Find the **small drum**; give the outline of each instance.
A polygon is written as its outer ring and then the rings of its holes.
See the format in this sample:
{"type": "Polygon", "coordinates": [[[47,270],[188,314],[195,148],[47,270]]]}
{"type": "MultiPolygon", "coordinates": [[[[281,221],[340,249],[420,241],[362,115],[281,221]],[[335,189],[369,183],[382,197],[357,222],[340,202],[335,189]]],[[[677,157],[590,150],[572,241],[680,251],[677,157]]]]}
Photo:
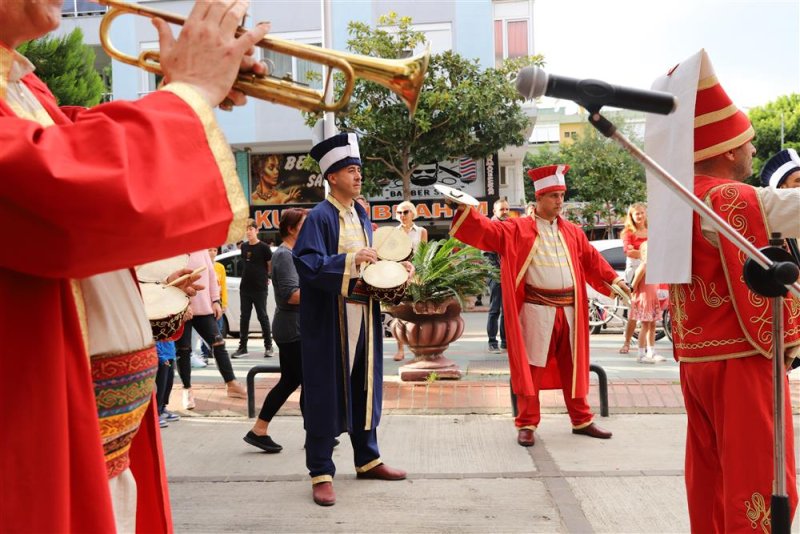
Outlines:
{"type": "Polygon", "coordinates": [[[373,236],[373,247],[376,251],[379,260],[384,260],[397,262],[401,261],[405,261],[411,258],[413,251],[411,239],[401,228],[395,227],[383,226],[374,231],[373,236]]]}
{"type": "Polygon", "coordinates": [[[408,271],[399,263],[391,261],[381,260],[368,266],[363,272],[362,279],[370,296],[380,301],[395,305],[400,303],[404,296],[409,282],[408,271]]]}
{"type": "Polygon", "coordinates": [[[137,277],[140,282],[151,282],[155,283],[164,281],[169,275],[179,270],[187,267],[189,256],[187,253],[181,255],[156,261],[141,265],[135,268],[137,277]]]}
{"type": "Polygon", "coordinates": [[[147,317],[151,324],[154,337],[158,342],[171,338],[179,329],[189,305],[189,297],[181,290],[177,288],[153,283],[144,283],[140,286],[147,317]]]}

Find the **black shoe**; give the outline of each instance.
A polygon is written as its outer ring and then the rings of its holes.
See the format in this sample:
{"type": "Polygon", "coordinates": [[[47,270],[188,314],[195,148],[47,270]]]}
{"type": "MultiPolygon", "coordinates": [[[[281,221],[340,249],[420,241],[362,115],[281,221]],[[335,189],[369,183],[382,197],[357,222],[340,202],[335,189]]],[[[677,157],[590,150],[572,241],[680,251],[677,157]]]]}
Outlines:
{"type": "Polygon", "coordinates": [[[493,353],[500,353],[501,351],[496,343],[489,343],[488,350],[488,352],[493,353]]]}
{"type": "Polygon", "coordinates": [[[507,348],[507,344],[505,342],[501,342],[499,346],[500,349],[502,350],[506,350],[507,348]]]}
{"type": "Polygon", "coordinates": [[[256,435],[251,431],[249,431],[243,439],[245,442],[259,448],[268,453],[277,453],[281,452],[282,446],[274,442],[269,435],[261,436],[256,435]]]}
{"type": "Polygon", "coordinates": [[[247,349],[243,348],[240,347],[240,348],[235,351],[235,352],[231,354],[231,358],[232,358],[236,359],[241,358],[248,354],[248,353],[247,349]]]}
{"type": "Polygon", "coordinates": [[[269,346],[271,347],[265,349],[264,356],[265,358],[269,358],[273,357],[274,353],[273,352],[273,347],[269,346]]]}

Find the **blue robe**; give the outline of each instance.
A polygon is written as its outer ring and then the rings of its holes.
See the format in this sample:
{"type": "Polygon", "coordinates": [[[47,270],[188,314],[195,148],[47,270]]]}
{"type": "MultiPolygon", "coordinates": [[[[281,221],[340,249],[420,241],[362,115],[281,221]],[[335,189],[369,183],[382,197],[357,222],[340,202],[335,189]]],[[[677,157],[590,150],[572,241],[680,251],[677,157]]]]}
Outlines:
{"type": "MultiPolygon", "coordinates": [[[[355,430],[372,430],[379,424],[382,403],[383,343],[379,303],[372,299],[369,304],[371,330],[361,339],[369,339],[373,347],[372,364],[358,380],[350,380],[346,308],[342,288],[345,271],[346,254],[338,252],[340,223],[338,209],[325,199],[309,212],[293,249],[294,260],[299,277],[301,294],[300,321],[304,399],[304,423],[307,433],[312,436],[334,436],[355,430]],[[370,379],[372,398],[366,398],[370,379]]],[[[355,209],[371,247],[372,241],[372,226],[363,208],[356,202],[355,209]]],[[[353,276],[348,285],[347,293],[351,296],[357,277],[353,276]]],[[[359,360],[366,357],[363,348],[356,355],[356,368],[359,360]]]]}

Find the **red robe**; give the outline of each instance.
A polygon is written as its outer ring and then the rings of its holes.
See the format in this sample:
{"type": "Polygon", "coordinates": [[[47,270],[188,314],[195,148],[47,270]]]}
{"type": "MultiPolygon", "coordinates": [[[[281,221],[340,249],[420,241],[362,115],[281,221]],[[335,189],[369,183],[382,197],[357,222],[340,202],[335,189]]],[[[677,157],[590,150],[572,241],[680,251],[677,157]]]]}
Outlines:
{"type": "MultiPolygon", "coordinates": [[[[73,280],[226,242],[233,222],[242,226],[247,206],[235,175],[227,172],[232,160],[229,147],[214,146],[221,138],[209,110],[162,90],[134,103],[119,101],[84,110],[60,110],[46,86],[32,74],[23,78],[57,125],[46,128],[20,117],[0,98],[0,226],[3,230],[3,245],[0,249],[0,320],[4,334],[0,394],[3,428],[0,438],[0,530],[7,532],[114,532],[115,528],[101,441],[78,287],[73,280]],[[224,150],[231,161],[224,163],[224,150]]],[[[138,485],[137,531],[144,532],[169,532],[172,528],[164,466],[153,404],[131,447],[131,468],[138,485]]]]}
{"type": "MultiPolygon", "coordinates": [[[[504,221],[491,221],[478,211],[468,207],[454,218],[450,233],[465,243],[486,251],[497,252],[501,257],[501,286],[512,387],[516,395],[532,396],[536,394],[529,370],[529,363],[519,319],[520,312],[525,301],[525,276],[530,260],[533,247],[538,234],[535,221],[532,217],[511,218],[504,221]]],[[[572,398],[585,397],[588,393],[589,365],[589,342],[586,282],[602,294],[610,295],[610,290],[606,283],[612,283],[620,278],[605,260],[589,242],[582,230],[559,216],[558,226],[568,250],[575,294],[575,319],[572,348],[573,356],[573,379],[570,389],[572,398]]],[[[542,383],[541,389],[563,389],[555,359],[549,357],[542,383]]]]}

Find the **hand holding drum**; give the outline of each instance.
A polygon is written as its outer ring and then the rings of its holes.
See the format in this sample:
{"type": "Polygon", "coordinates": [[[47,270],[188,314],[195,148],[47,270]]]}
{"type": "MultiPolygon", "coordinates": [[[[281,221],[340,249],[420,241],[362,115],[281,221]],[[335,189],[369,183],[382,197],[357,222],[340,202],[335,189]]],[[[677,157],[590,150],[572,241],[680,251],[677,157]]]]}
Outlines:
{"type": "Polygon", "coordinates": [[[375,299],[392,304],[398,304],[403,298],[414,271],[413,265],[407,260],[411,257],[413,248],[411,241],[407,234],[397,227],[381,227],[373,234],[373,243],[376,249],[369,249],[375,251],[377,260],[364,269],[362,276],[367,292],[375,299]]]}

